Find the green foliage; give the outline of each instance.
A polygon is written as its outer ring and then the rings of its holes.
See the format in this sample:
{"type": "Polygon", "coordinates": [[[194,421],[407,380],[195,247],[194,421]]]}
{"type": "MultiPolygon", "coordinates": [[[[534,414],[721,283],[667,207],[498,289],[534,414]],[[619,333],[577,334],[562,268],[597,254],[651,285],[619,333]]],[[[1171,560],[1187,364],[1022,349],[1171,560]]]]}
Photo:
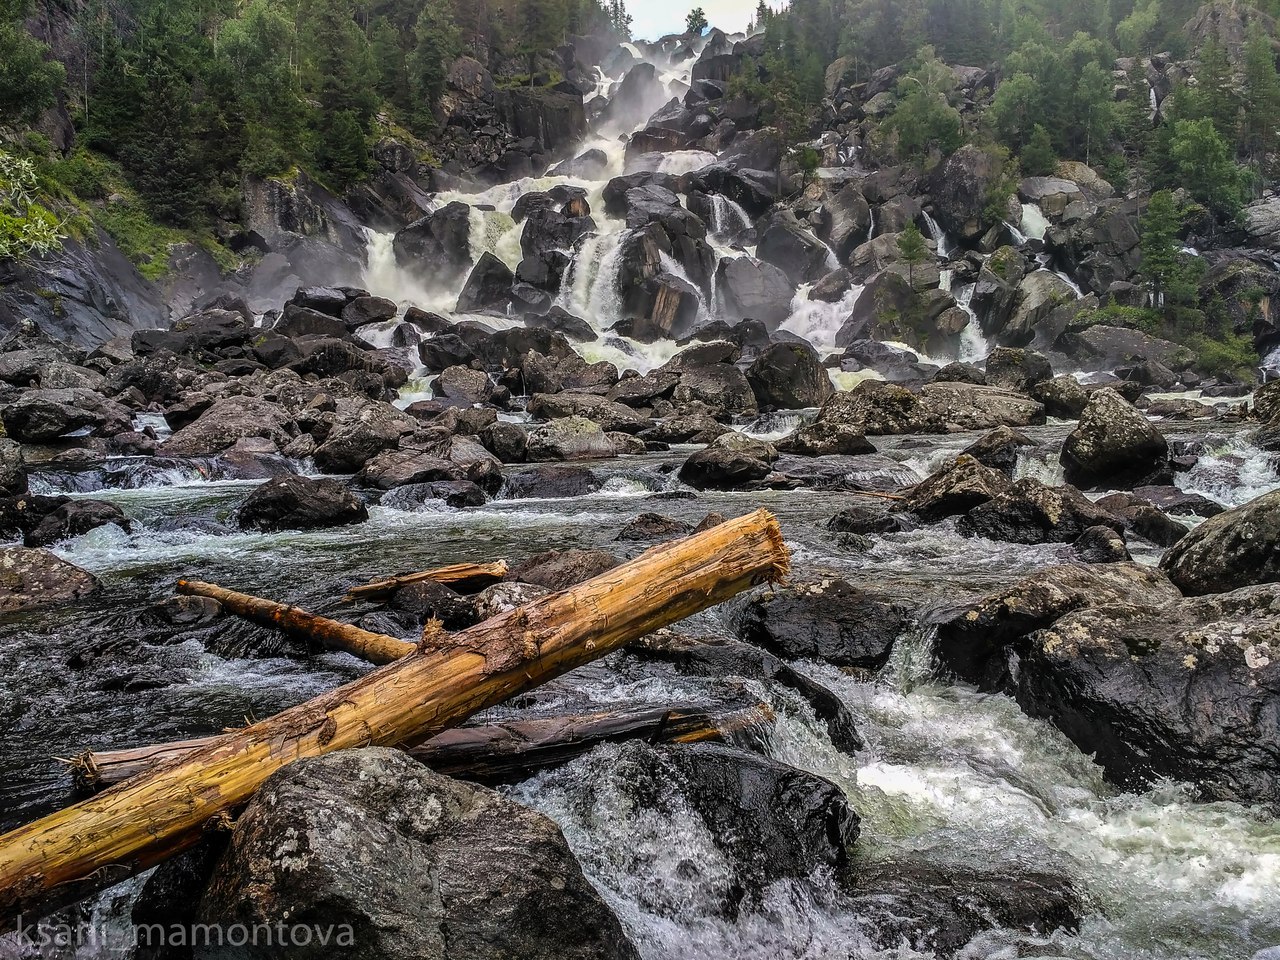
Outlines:
{"type": "Polygon", "coordinates": [[[1226,377],[1246,382],[1255,380],[1260,358],[1253,345],[1252,338],[1226,331],[1215,338],[1200,334],[1193,335],[1187,339],[1186,344],[1197,355],[1196,366],[1201,372],[1214,377],[1226,377]]]}
{"type": "Polygon", "coordinates": [[[49,48],[31,37],[22,25],[29,6],[28,0],[8,0],[0,5],[0,124],[11,122],[34,122],[45,109],[53,105],[65,76],[65,69],[61,64],[47,59],[49,48]]]}
{"type": "Polygon", "coordinates": [[[1020,159],[1023,172],[1031,176],[1050,176],[1056,171],[1057,161],[1050,136],[1044,126],[1038,123],[1033,126],[1033,131],[1028,143],[1021,153],[1020,159]]]}
{"type": "Polygon", "coordinates": [[[950,104],[948,96],[954,87],[954,75],[936,56],[932,47],[923,47],[917,57],[917,66],[900,81],[897,88],[897,103],[893,112],[884,123],[885,129],[896,137],[898,155],[904,158],[924,156],[935,150],[943,155],[952,152],[963,143],[962,122],[959,112],[950,104]]]}
{"type": "Polygon", "coordinates": [[[686,19],[686,33],[697,36],[701,35],[709,26],[708,20],[702,7],[695,7],[688,15],[686,19]]]}
{"type": "Polygon", "coordinates": [[[425,4],[414,27],[415,48],[408,62],[408,76],[413,98],[418,106],[415,117],[420,127],[431,127],[435,121],[433,110],[444,90],[448,67],[461,51],[461,35],[451,9],[445,4],[425,4]]]}
{"type": "Polygon", "coordinates": [[[46,256],[59,248],[64,237],[61,225],[54,214],[36,201],[37,177],[35,165],[31,160],[0,150],[0,260],[9,259],[24,261],[34,257],[46,256]]]}
{"type": "Polygon", "coordinates": [[[1169,154],[1176,182],[1184,186],[1193,197],[1218,213],[1233,217],[1243,204],[1243,194],[1246,178],[1244,171],[1231,159],[1228,145],[1218,133],[1211,119],[1204,118],[1199,120],[1178,120],[1174,123],[1169,146],[1169,154]]]}
{"type": "Polygon", "coordinates": [[[928,249],[923,236],[915,222],[911,220],[899,234],[897,244],[899,253],[908,266],[908,283],[914,286],[914,267],[925,261],[928,254],[928,249]]]}
{"type": "Polygon", "coordinates": [[[1265,173],[1269,158],[1277,151],[1280,123],[1280,78],[1277,74],[1270,38],[1266,36],[1256,22],[1251,23],[1244,53],[1244,89],[1245,108],[1241,148],[1255,167],[1265,173]]]}

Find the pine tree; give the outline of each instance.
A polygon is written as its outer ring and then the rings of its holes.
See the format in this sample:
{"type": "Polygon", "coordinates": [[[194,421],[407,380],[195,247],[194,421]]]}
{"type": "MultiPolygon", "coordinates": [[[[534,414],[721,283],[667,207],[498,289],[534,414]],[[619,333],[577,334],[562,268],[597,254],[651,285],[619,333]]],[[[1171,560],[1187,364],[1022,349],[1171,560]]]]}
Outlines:
{"type": "Polygon", "coordinates": [[[65,68],[58,62],[46,59],[49,49],[46,45],[37,41],[26,32],[22,21],[29,9],[28,0],[9,0],[0,5],[0,123],[7,121],[34,122],[43,110],[52,105],[65,77],[65,68]]]}
{"type": "Polygon", "coordinates": [[[1237,117],[1238,111],[1235,93],[1232,87],[1232,72],[1226,49],[1215,31],[1202,45],[1198,67],[1195,73],[1197,82],[1196,91],[1200,98],[1202,107],[1222,137],[1232,144],[1237,140],[1237,117]]]}
{"type": "Polygon", "coordinates": [[[1244,53],[1244,92],[1246,104],[1243,141],[1244,151],[1256,170],[1265,174],[1270,168],[1270,160],[1278,145],[1277,129],[1280,125],[1280,84],[1270,40],[1256,22],[1251,23],[1244,53]]]}
{"type": "Polygon", "coordinates": [[[1141,220],[1141,274],[1148,288],[1149,302],[1158,309],[1163,303],[1165,294],[1178,267],[1178,233],[1181,228],[1181,214],[1170,191],[1161,189],[1152,195],[1146,212],[1141,220]]]}
{"type": "Polygon", "coordinates": [[[609,12],[609,19],[612,30],[623,40],[629,40],[631,36],[632,17],[627,13],[624,0],[611,0],[609,12]]]}
{"type": "Polygon", "coordinates": [[[440,2],[424,4],[414,27],[415,44],[407,69],[415,106],[415,119],[419,128],[426,129],[435,125],[435,110],[444,91],[448,70],[461,51],[461,35],[449,3],[440,2]]]}
{"type": "Polygon", "coordinates": [[[1020,155],[1021,164],[1023,172],[1031,176],[1051,176],[1056,169],[1057,163],[1050,136],[1043,125],[1036,123],[1027,145],[1020,155]]]}
{"type": "Polygon", "coordinates": [[[562,43],[567,19],[563,0],[523,0],[524,4],[521,19],[520,52],[527,57],[529,82],[532,87],[536,73],[538,56],[562,43]]]}
{"type": "Polygon", "coordinates": [[[1233,217],[1242,204],[1243,171],[1231,160],[1228,145],[1218,134],[1211,120],[1203,118],[1198,120],[1179,120],[1174,123],[1170,149],[1170,156],[1179,182],[1196,199],[1220,214],[1233,217]]]}
{"type": "Polygon", "coordinates": [[[708,27],[708,20],[702,7],[695,7],[688,15],[686,19],[686,33],[695,36],[700,36],[708,27]]]}
{"type": "Polygon", "coordinates": [[[925,261],[928,251],[924,238],[914,221],[910,221],[899,234],[897,244],[899,253],[908,266],[908,283],[914,288],[914,267],[925,261]]]}

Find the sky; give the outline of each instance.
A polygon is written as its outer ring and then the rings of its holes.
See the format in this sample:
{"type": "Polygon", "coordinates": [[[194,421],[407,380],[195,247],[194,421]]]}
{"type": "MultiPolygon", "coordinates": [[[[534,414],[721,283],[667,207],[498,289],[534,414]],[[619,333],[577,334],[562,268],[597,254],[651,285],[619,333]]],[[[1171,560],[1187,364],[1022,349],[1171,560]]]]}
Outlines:
{"type": "MultiPolygon", "coordinates": [[[[757,0],[627,0],[626,7],[633,20],[632,31],[635,38],[654,39],[667,34],[683,32],[687,15],[693,7],[702,6],[711,25],[730,33],[744,30],[752,18],[757,5],[757,0]]],[[[770,0],[770,5],[776,8],[781,5],[780,0],[770,0]]]]}

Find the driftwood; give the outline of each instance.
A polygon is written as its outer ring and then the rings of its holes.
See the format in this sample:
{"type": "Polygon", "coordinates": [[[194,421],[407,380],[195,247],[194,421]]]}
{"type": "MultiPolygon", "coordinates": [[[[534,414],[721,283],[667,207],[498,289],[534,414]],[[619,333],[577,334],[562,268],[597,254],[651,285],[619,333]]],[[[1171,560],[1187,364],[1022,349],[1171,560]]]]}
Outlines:
{"type": "MultiPolygon", "coordinates": [[[[486,783],[507,782],[524,778],[540,770],[564,763],[603,743],[643,738],[651,742],[696,742],[723,739],[726,735],[772,720],[772,710],[763,703],[739,710],[717,713],[695,706],[648,707],[588,714],[506,721],[488,725],[451,728],[408,752],[438,772],[486,783]]],[[[85,752],[69,762],[77,790],[95,793],[208,745],[218,737],[204,737],[118,750],[85,752]]]]}
{"type": "Polygon", "coordinates": [[[414,644],[392,636],[372,632],[310,613],[297,607],[252,596],[198,581],[179,580],[176,590],[181,594],[209,597],[218,601],[227,611],[264,626],[277,628],[289,635],[317,643],[325,648],[345,651],[370,662],[381,665],[394,662],[416,649],[414,644]]]}
{"type": "Polygon", "coordinates": [[[565,591],[549,595],[453,635],[333,691],[212,742],[86,800],[0,836],[0,923],[11,923],[20,915],[34,918],[99,891],[193,846],[205,831],[224,823],[274,772],[299,759],[355,746],[416,746],[481,710],[602,656],[639,637],[727,599],[756,584],[781,580],[789,571],[789,555],[775,517],[762,510],[684,539],[660,545],[631,561],[565,591]]]}
{"type": "Polygon", "coordinates": [[[484,564],[462,563],[426,571],[387,578],[351,589],[343,599],[348,602],[362,601],[379,601],[385,599],[402,587],[426,581],[434,581],[465,592],[482,588],[503,579],[509,571],[506,561],[484,564]]]}

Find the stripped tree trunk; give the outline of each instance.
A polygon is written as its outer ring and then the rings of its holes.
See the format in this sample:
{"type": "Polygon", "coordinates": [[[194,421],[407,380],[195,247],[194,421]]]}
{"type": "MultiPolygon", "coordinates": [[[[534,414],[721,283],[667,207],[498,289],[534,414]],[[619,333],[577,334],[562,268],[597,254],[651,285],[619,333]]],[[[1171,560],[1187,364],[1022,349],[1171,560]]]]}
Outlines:
{"type": "Polygon", "coordinates": [[[402,587],[426,581],[434,581],[464,592],[479,589],[501,580],[508,574],[509,568],[505,561],[484,564],[462,563],[426,571],[387,578],[351,589],[344,598],[348,603],[359,600],[374,601],[383,600],[402,587]]]}
{"type": "Polygon", "coordinates": [[[661,545],[593,579],[498,616],[379,669],[355,681],[245,729],[231,733],[78,804],[0,836],[0,922],[44,914],[111,885],[195,845],[203,831],[224,822],[274,773],[295,760],[355,746],[415,746],[483,709],[598,658],[639,637],[723,601],[758,583],[778,581],[789,571],[789,555],[775,517],[762,510],[691,537],[661,545]]]}
{"type": "Polygon", "coordinates": [[[179,580],[176,590],[181,594],[209,597],[218,601],[227,611],[264,626],[277,628],[289,635],[315,642],[326,648],[345,651],[370,662],[381,665],[396,661],[416,649],[414,644],[388,635],[375,633],[310,613],[300,608],[240,593],[199,581],[179,580]]]}
{"type": "MultiPolygon", "coordinates": [[[[411,755],[441,773],[486,783],[520,780],[539,770],[563,764],[602,743],[644,738],[650,742],[697,742],[717,739],[772,719],[771,709],[763,703],[741,709],[716,713],[697,706],[646,707],[578,715],[509,720],[488,725],[455,727],[410,750],[411,755]]],[[[77,789],[94,793],[139,775],[167,761],[205,747],[218,737],[206,737],[111,751],[88,751],[69,763],[77,789]]]]}

